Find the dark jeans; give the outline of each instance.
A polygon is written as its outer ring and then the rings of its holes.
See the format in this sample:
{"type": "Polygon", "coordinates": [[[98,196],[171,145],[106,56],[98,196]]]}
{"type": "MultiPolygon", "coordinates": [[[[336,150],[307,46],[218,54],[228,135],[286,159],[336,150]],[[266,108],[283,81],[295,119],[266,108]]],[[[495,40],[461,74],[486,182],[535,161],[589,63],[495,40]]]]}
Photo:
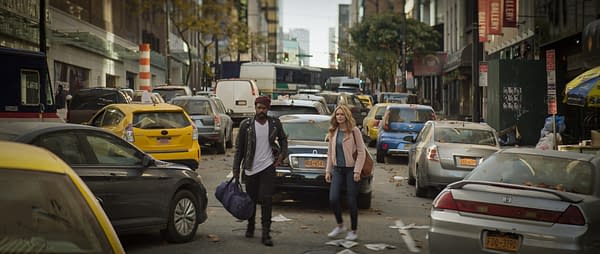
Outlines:
{"type": "Polygon", "coordinates": [[[354,172],[352,167],[335,167],[332,171],[332,179],[330,187],[329,197],[330,205],[334,213],[337,224],[343,224],[341,198],[342,188],[345,184],[346,190],[347,204],[350,210],[351,226],[351,230],[357,230],[358,212],[357,199],[358,195],[359,183],[354,181],[354,172]]]}
{"type": "Polygon", "coordinates": [[[256,204],[261,204],[261,221],[263,232],[270,232],[270,228],[272,215],[272,198],[274,191],[274,185],[275,167],[272,165],[259,173],[249,176],[244,174],[246,191],[255,204],[253,215],[248,220],[249,225],[254,225],[256,214],[256,204]]]}

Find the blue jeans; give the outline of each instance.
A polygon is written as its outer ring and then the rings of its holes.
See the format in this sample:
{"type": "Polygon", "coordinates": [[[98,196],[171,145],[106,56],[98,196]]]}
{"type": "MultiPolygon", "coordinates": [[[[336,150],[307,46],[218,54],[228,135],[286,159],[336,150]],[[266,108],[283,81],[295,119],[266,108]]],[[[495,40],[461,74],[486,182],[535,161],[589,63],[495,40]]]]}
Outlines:
{"type": "Polygon", "coordinates": [[[330,205],[334,213],[337,224],[343,224],[341,200],[342,187],[345,185],[346,189],[347,204],[350,210],[351,226],[351,230],[357,230],[358,211],[357,200],[358,195],[359,183],[354,181],[354,176],[353,167],[335,167],[332,171],[332,179],[330,187],[329,198],[330,205]]]}

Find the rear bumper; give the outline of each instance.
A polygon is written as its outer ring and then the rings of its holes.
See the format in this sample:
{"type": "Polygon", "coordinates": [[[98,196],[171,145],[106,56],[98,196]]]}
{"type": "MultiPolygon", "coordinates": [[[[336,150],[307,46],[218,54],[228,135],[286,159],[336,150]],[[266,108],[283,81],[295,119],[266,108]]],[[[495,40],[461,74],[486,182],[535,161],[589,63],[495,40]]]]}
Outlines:
{"type": "Polygon", "coordinates": [[[159,160],[174,162],[186,164],[190,165],[193,164],[198,165],[201,158],[201,154],[200,145],[196,142],[194,142],[194,146],[186,151],[179,152],[163,153],[149,153],[155,158],[159,160]]]}
{"type": "Polygon", "coordinates": [[[445,169],[437,162],[432,161],[432,162],[427,163],[427,178],[428,186],[444,187],[449,184],[463,179],[471,170],[461,170],[445,169]]]}

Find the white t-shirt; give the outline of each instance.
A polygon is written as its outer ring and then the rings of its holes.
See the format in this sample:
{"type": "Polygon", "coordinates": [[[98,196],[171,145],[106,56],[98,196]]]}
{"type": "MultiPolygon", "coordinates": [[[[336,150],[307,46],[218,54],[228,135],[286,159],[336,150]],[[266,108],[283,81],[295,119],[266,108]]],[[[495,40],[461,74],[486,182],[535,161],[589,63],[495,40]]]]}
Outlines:
{"type": "Polygon", "coordinates": [[[269,141],[269,127],[268,120],[263,126],[257,121],[255,121],[256,143],[254,158],[251,171],[247,170],[245,171],[246,175],[253,175],[258,173],[262,171],[268,167],[273,164],[274,160],[273,153],[269,141]]]}

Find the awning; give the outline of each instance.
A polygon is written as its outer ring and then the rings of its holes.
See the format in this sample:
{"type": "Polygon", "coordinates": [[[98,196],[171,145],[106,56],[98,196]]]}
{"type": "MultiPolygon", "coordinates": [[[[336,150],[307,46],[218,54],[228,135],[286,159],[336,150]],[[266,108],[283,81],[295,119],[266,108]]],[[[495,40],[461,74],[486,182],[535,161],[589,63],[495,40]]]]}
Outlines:
{"type": "Polygon", "coordinates": [[[593,68],[582,73],[566,84],[565,89],[565,93],[563,94],[567,95],[570,90],[576,87],[582,83],[590,79],[600,76],[600,66],[596,66],[598,67],[593,68]]]}
{"type": "Polygon", "coordinates": [[[583,81],[573,88],[568,91],[565,97],[567,104],[572,105],[586,107],[600,107],[600,75],[583,81]]]}

